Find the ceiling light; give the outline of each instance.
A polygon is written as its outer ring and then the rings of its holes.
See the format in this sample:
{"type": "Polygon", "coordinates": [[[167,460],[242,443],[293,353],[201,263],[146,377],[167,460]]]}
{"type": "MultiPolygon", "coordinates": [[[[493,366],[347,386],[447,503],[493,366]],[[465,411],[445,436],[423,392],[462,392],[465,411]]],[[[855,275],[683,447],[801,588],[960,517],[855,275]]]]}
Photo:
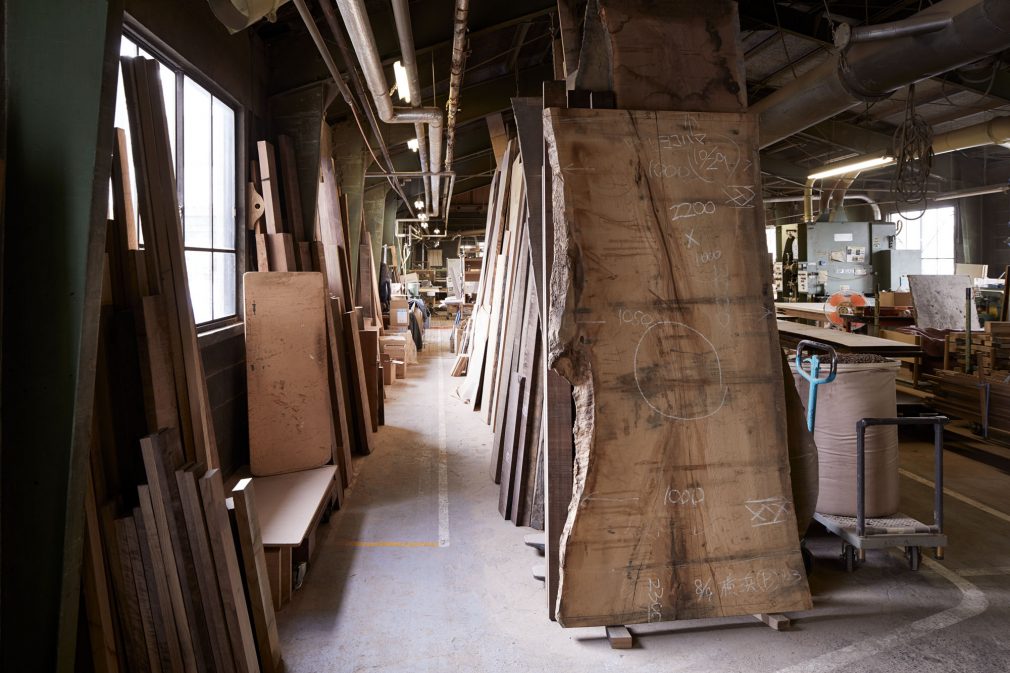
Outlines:
{"type": "Polygon", "coordinates": [[[418,199],[413,202],[414,208],[419,210],[424,208],[425,204],[424,200],[420,199],[418,199]]]}
{"type": "Polygon", "coordinates": [[[411,102],[409,81],[406,70],[400,61],[396,61],[393,65],[394,72],[398,96],[403,101],[407,103],[411,102]]]}
{"type": "Polygon", "coordinates": [[[434,234],[437,235],[441,234],[441,230],[439,228],[435,228],[434,230],[434,234]]]}
{"type": "Polygon", "coordinates": [[[879,155],[869,158],[865,158],[859,157],[855,160],[832,164],[826,167],[822,170],[808,175],[808,180],[817,180],[852,173],[856,173],[873,168],[889,165],[895,162],[895,157],[887,155],[879,155]]]}
{"type": "Polygon", "coordinates": [[[428,222],[426,221],[422,221],[421,223],[421,227],[426,230],[428,227],[428,222]]]}
{"type": "Polygon", "coordinates": [[[419,148],[419,142],[417,138],[413,138],[415,139],[408,140],[407,144],[408,148],[412,151],[417,152],[419,148]]]}
{"type": "Polygon", "coordinates": [[[423,222],[427,222],[429,219],[429,215],[425,212],[420,212],[418,215],[418,219],[423,222]]]}

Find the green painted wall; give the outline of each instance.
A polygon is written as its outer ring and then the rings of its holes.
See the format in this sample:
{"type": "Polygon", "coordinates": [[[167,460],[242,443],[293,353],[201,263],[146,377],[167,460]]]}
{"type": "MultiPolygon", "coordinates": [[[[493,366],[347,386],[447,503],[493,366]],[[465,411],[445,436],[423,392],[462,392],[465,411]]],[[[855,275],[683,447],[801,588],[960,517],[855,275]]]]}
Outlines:
{"type": "MultiPolygon", "coordinates": [[[[88,247],[104,248],[105,214],[91,204],[106,202],[110,157],[95,152],[99,144],[104,54],[111,3],[100,0],[11,0],[7,2],[8,150],[5,215],[2,421],[2,628],[4,644],[0,664],[2,671],[70,670],[73,663],[79,595],[82,501],[67,492],[81,495],[88,468],[87,457],[91,410],[85,395],[78,404],[78,390],[93,386],[93,372],[82,366],[93,354],[97,329],[84,329],[91,317],[97,319],[97,298],[87,298],[88,247]]],[[[118,53],[119,18],[111,22],[110,46],[118,53]]],[[[111,139],[111,115],[103,136],[111,139]]]]}

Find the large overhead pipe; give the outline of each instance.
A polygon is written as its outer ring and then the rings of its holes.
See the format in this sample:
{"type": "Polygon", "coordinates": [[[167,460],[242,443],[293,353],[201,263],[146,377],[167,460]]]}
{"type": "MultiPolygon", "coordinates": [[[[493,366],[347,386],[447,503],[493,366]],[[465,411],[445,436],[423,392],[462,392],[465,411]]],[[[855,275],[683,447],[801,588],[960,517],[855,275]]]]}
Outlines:
{"type": "Polygon", "coordinates": [[[920,12],[913,17],[919,28],[931,18],[951,17],[951,22],[941,29],[924,34],[902,35],[889,40],[856,43],[754,105],[750,110],[760,115],[760,147],[766,147],[863,102],[878,100],[911,83],[949,71],[1010,48],[1010,3],[1005,0],[943,0],[920,12]]]}
{"type": "MultiPolygon", "coordinates": [[[[388,93],[389,89],[368,16],[363,0],[335,0],[358,58],[364,76],[374,101],[379,118],[386,123],[427,124],[430,154],[429,167],[432,173],[439,172],[442,160],[442,141],[443,119],[441,110],[433,107],[403,108],[394,108],[388,93]]],[[[438,202],[434,177],[432,183],[433,215],[438,216],[438,202]]]]}
{"type": "MultiPolygon", "coordinates": [[[[447,121],[445,163],[444,170],[451,171],[454,153],[454,143],[456,116],[459,103],[459,95],[466,59],[465,45],[469,4],[469,0],[456,0],[449,93],[446,106],[447,114],[447,121]]],[[[448,184],[447,196],[444,201],[447,216],[451,199],[454,182],[454,178],[448,184]]]]}
{"type": "MultiPolygon", "coordinates": [[[[416,108],[421,106],[421,88],[419,78],[409,10],[407,0],[392,0],[392,5],[397,33],[399,40],[402,64],[406,71],[408,82],[408,97],[411,105],[416,108]]],[[[437,170],[432,168],[429,158],[429,149],[424,127],[422,123],[415,123],[415,136],[418,142],[418,153],[422,171],[437,170]]],[[[426,210],[431,210],[432,198],[432,178],[425,174],[422,178],[424,187],[426,210]]]]}

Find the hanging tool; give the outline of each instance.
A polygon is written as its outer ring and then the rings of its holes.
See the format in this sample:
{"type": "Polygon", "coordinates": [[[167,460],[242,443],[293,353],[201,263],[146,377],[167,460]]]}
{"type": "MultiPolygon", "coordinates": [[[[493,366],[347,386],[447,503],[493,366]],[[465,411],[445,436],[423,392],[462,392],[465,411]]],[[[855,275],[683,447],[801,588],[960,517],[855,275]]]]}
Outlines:
{"type": "Polygon", "coordinates": [[[807,407],[807,423],[808,431],[813,432],[816,412],[817,386],[832,382],[837,374],[837,353],[831,346],[818,342],[803,339],[797,346],[794,365],[797,372],[810,383],[807,407]],[[820,377],[821,357],[818,352],[826,354],[830,357],[830,369],[827,375],[820,377]],[[808,350],[811,354],[809,358],[804,359],[804,354],[808,350]],[[809,373],[804,367],[804,363],[809,364],[809,373]]]}

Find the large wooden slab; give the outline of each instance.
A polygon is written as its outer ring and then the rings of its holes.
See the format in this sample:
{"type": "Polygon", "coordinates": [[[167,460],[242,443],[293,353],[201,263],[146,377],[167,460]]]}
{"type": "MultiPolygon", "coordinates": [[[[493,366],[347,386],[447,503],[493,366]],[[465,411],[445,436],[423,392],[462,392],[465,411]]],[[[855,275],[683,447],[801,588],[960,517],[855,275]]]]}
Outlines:
{"type": "Polygon", "coordinates": [[[250,469],[254,476],[265,476],[322,466],[332,459],[335,439],[329,394],[325,297],[322,273],[251,272],[244,275],[246,361],[248,378],[250,469]]]}
{"type": "Polygon", "coordinates": [[[314,520],[333,492],[334,480],[338,477],[335,466],[324,466],[316,469],[255,479],[256,501],[263,545],[267,547],[284,546],[292,547],[300,545],[305,539],[314,520]]]}
{"type": "Polygon", "coordinates": [[[555,257],[551,285],[549,364],[573,384],[576,466],[573,501],[562,537],[557,619],[564,626],[623,624],[807,609],[812,606],[800,555],[790,491],[783,393],[761,214],[754,197],[759,184],[756,123],[747,115],[552,109],[544,112],[554,190],[555,257]]]}
{"type": "MultiPolygon", "coordinates": [[[[909,284],[916,316],[916,325],[923,329],[933,329],[963,331],[966,325],[966,291],[973,286],[969,276],[909,275],[909,284]]],[[[976,310],[971,310],[971,330],[976,331],[981,329],[976,310]]]]}

